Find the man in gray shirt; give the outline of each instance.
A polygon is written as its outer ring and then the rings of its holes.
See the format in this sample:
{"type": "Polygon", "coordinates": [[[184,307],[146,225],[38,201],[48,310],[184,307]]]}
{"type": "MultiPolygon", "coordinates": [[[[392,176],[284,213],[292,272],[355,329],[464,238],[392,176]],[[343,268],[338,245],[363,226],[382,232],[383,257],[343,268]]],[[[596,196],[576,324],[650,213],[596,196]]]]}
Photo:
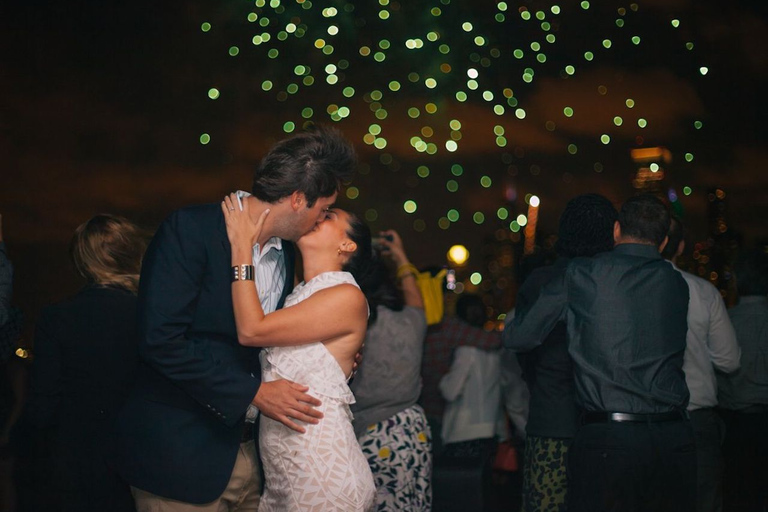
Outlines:
{"type": "Polygon", "coordinates": [[[745,254],[737,260],[734,269],[739,296],[739,303],[728,311],[742,352],[741,369],[729,375],[718,375],[718,397],[722,413],[726,423],[726,436],[723,447],[725,461],[724,510],[731,512],[763,510],[768,506],[768,420],[768,297],[768,253],[756,250],[745,254]]]}
{"type": "Polygon", "coordinates": [[[730,374],[739,368],[741,354],[735,333],[719,290],[708,281],[681,270],[675,265],[677,257],[683,253],[685,246],[683,225],[678,219],[672,218],[668,242],[661,255],[683,276],[689,288],[688,329],[683,368],[690,395],[690,400],[687,408],[696,441],[697,467],[697,512],[714,512],[723,510],[722,499],[723,471],[721,446],[725,428],[722,420],[714,409],[717,404],[717,385],[715,370],[730,374]]]}
{"type": "Polygon", "coordinates": [[[684,512],[695,510],[695,448],[693,435],[685,410],[689,396],[682,369],[687,329],[688,289],[684,280],[659,254],[666,243],[670,220],[666,206],[653,195],[631,197],[623,206],[614,229],[615,250],[589,258],[577,258],[571,261],[562,279],[549,283],[529,308],[518,312],[505,337],[513,350],[527,350],[540,344],[558,321],[565,318],[568,328],[569,352],[573,360],[578,402],[583,410],[582,422],[569,452],[569,511],[586,512],[641,510],[684,512]]]}

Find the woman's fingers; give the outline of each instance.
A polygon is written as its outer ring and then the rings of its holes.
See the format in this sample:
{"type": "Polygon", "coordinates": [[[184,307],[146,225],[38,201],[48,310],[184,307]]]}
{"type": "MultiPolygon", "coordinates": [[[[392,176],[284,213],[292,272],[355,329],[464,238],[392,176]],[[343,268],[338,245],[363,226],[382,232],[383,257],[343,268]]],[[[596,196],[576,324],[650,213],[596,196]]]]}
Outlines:
{"type": "Polygon", "coordinates": [[[239,199],[235,192],[224,197],[222,204],[222,210],[224,215],[230,240],[233,244],[235,239],[244,241],[250,241],[254,243],[261,233],[266,219],[271,210],[266,208],[255,222],[250,213],[250,203],[247,198],[239,199]]]}
{"type": "Polygon", "coordinates": [[[265,209],[260,216],[256,223],[256,229],[259,233],[263,227],[264,224],[266,219],[270,212],[270,209],[265,209]]]}
{"type": "Polygon", "coordinates": [[[229,196],[225,196],[224,200],[223,202],[227,209],[227,212],[224,212],[228,214],[234,211],[234,206],[232,200],[229,196]]]}
{"type": "MultiPolygon", "coordinates": [[[[232,193],[227,196],[226,200],[228,201],[228,206],[232,209],[233,213],[237,213],[237,209],[243,209],[241,208],[240,207],[240,201],[239,201],[236,193],[232,193]]],[[[242,202],[245,203],[245,201],[242,202]]]]}
{"type": "Polygon", "coordinates": [[[305,433],[306,429],[298,425],[289,419],[289,417],[282,415],[277,418],[277,420],[289,428],[299,433],[305,433]]]}
{"type": "Polygon", "coordinates": [[[398,233],[394,230],[386,230],[386,234],[390,236],[393,244],[398,246],[402,245],[402,241],[398,233]]]}

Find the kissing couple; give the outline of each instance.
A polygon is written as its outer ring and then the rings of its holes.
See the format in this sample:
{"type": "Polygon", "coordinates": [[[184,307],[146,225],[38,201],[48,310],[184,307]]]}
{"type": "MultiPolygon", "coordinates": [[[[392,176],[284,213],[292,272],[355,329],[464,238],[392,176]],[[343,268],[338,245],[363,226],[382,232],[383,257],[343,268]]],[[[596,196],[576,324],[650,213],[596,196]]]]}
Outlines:
{"type": "Polygon", "coordinates": [[[135,388],[117,420],[117,469],[131,486],[138,511],[367,511],[373,506],[375,490],[372,475],[353,432],[349,404],[355,402],[347,382],[366,333],[369,306],[355,279],[367,271],[373,254],[370,229],[354,214],[332,207],[342,184],[351,179],[357,159],[353,147],[338,131],[317,127],[274,144],[255,171],[251,194],[241,191],[228,195],[221,204],[186,207],[173,213],[161,224],[144,257],[139,290],[139,349],[142,360],[135,388]],[[304,281],[294,286],[295,248],[301,252],[304,281]]]}

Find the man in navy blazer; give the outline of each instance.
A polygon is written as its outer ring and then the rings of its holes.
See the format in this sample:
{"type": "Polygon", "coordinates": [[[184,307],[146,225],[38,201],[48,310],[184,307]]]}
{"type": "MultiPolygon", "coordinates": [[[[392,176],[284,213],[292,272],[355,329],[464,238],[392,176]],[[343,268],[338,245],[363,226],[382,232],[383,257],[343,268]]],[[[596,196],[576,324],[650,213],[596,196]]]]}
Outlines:
{"type": "MultiPolygon", "coordinates": [[[[139,511],[257,510],[260,490],[259,465],[253,438],[253,421],[259,412],[302,432],[301,422],[316,424],[321,414],[312,407],[320,403],[306,392],[308,387],[284,380],[261,383],[258,350],[238,344],[231,295],[231,252],[220,204],[187,207],[171,214],[160,226],[145,255],[139,291],[139,348],[142,360],[135,388],[118,419],[118,469],[131,486],[139,511]]],[[[271,210],[263,229],[271,237],[264,247],[254,246],[255,278],[265,312],[280,307],[294,284],[294,251],[292,243],[325,219],[325,212],[333,203],[342,183],[350,179],[355,167],[354,148],[335,130],[317,128],[278,142],[263,159],[254,174],[252,194],[240,193],[241,201],[250,201],[250,212],[255,221],[267,207],[271,210]]]]}

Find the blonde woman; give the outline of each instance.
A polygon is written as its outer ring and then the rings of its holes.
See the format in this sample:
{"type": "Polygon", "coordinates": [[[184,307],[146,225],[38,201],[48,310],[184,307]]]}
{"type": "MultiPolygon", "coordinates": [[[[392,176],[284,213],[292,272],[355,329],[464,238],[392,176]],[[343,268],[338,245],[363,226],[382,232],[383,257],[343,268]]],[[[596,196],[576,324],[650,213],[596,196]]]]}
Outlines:
{"type": "Polygon", "coordinates": [[[72,240],[70,254],[76,268],[88,284],[73,296],[44,309],[36,326],[32,375],[32,390],[28,412],[30,421],[50,440],[50,480],[40,492],[50,493],[51,507],[56,510],[99,511],[133,511],[133,504],[129,489],[111,469],[108,463],[112,423],[132,384],[138,361],[136,338],[136,295],[142,258],[146,245],[146,238],[138,227],[122,217],[102,213],[79,226],[72,240]]]}

